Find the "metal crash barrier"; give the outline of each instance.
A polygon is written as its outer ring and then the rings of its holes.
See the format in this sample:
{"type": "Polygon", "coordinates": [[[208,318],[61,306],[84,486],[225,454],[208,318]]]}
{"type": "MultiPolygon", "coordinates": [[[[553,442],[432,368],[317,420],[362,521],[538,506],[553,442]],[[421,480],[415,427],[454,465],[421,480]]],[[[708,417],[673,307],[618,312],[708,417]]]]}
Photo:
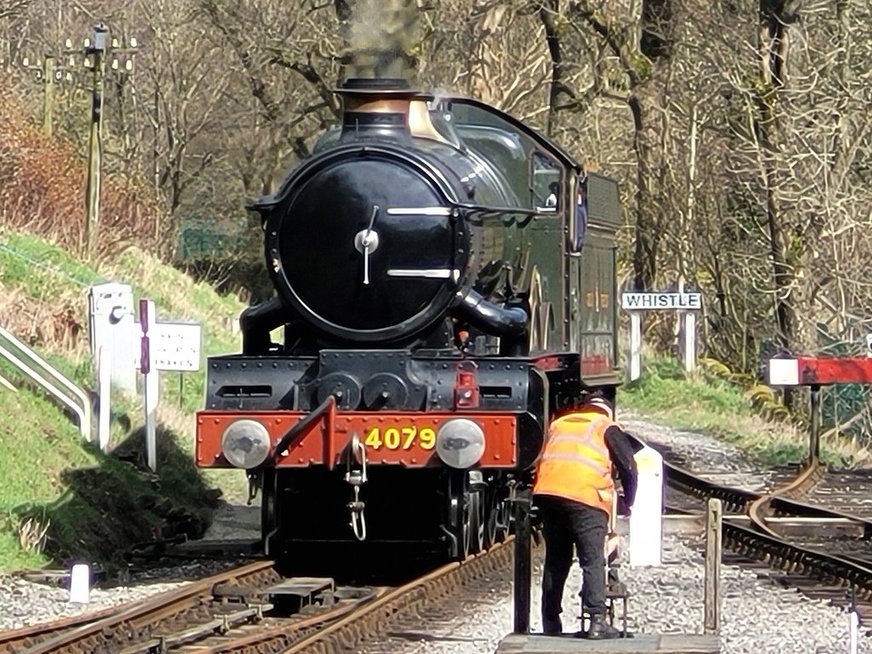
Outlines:
{"type": "MultiPolygon", "coordinates": [[[[0,327],[0,356],[44,389],[55,399],[76,414],[81,435],[88,441],[92,440],[93,409],[87,394],[47,362],[28,346],[2,327],[0,327]]],[[[2,385],[11,390],[16,390],[10,382],[0,377],[2,385]]]]}

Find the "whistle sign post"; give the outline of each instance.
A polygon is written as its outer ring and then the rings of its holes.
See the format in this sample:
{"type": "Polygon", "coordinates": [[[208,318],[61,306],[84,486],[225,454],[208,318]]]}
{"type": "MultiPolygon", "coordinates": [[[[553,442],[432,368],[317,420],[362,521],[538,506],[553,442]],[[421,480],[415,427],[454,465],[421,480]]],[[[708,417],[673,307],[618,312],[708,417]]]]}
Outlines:
{"type": "Polygon", "coordinates": [[[634,381],[641,376],[642,329],[641,311],[666,310],[679,311],[681,318],[681,348],[685,370],[692,372],[696,367],[696,312],[702,310],[702,294],[695,292],[624,292],[622,296],[622,308],[630,313],[630,381],[634,381]]]}

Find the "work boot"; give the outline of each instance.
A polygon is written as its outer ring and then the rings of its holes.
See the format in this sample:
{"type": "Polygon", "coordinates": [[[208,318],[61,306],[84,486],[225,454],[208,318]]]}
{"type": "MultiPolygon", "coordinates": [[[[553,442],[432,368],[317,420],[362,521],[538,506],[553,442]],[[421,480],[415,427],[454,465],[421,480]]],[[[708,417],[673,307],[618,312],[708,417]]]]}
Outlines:
{"type": "Polygon", "coordinates": [[[583,638],[595,640],[622,638],[621,631],[607,623],[605,614],[593,614],[590,618],[590,624],[589,629],[581,634],[583,638]]]}
{"type": "Polygon", "coordinates": [[[558,635],[562,634],[562,624],[560,618],[543,618],[543,633],[546,635],[558,635]]]}

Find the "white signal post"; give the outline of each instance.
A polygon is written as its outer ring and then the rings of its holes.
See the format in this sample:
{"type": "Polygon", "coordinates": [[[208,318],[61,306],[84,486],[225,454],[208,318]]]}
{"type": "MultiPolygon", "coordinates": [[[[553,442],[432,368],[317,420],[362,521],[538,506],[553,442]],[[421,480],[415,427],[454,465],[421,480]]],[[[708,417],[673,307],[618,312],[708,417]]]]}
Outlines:
{"type": "Polygon", "coordinates": [[[112,385],[116,386],[119,390],[131,393],[136,393],[136,361],[137,338],[134,319],[134,305],[132,289],[128,284],[109,282],[91,286],[89,293],[89,326],[91,351],[97,362],[97,375],[99,399],[98,438],[101,449],[108,452],[110,437],[110,419],[112,407],[112,385]]]}
{"type": "Polygon", "coordinates": [[[142,331],[140,363],[140,370],[143,376],[143,399],[145,418],[146,444],[148,466],[155,472],[157,465],[156,440],[156,411],[159,393],[159,377],[157,371],[152,369],[151,339],[150,334],[154,333],[155,319],[155,306],[152,300],[140,299],[140,324],[142,331]]]}
{"type": "Polygon", "coordinates": [[[108,452],[111,424],[111,388],[112,354],[111,348],[105,345],[99,348],[97,360],[99,395],[100,403],[98,421],[98,436],[100,448],[104,452],[108,452]]]}
{"type": "Polygon", "coordinates": [[[702,294],[694,292],[624,292],[622,296],[622,308],[630,313],[630,380],[635,382],[641,375],[642,328],[641,311],[666,310],[679,311],[681,315],[683,337],[681,343],[685,369],[691,373],[696,367],[696,311],[702,310],[702,294]]]}

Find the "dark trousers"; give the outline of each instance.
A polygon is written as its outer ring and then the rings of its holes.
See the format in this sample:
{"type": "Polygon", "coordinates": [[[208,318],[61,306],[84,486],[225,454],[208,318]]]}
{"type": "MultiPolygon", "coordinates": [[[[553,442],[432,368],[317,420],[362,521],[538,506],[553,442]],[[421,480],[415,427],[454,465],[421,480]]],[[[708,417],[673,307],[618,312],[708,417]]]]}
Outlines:
{"type": "Polygon", "coordinates": [[[572,563],[573,546],[576,550],[583,573],[581,596],[583,609],[592,615],[605,613],[606,586],[604,549],[608,526],[608,515],[603,511],[574,501],[550,496],[538,495],[534,500],[541,514],[546,551],[542,589],[542,616],[544,625],[558,625],[565,583],[572,563]]]}

